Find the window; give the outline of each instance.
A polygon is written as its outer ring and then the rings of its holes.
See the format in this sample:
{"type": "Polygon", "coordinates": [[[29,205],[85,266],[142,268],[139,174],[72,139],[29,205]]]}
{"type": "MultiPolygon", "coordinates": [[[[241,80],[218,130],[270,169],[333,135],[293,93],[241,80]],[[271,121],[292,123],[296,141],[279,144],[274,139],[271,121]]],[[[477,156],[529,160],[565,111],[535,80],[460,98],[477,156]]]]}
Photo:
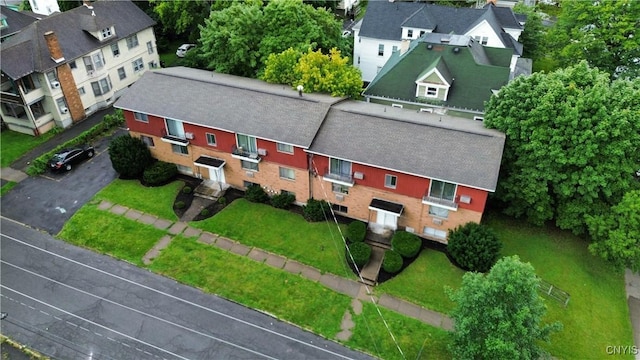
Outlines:
{"type": "Polygon", "coordinates": [[[157,62],[153,61],[149,61],[151,62],[148,62],[148,65],[150,69],[154,69],[157,68],[157,62]]]}
{"type": "Polygon", "coordinates": [[[176,120],[170,119],[166,119],[167,134],[170,136],[179,137],[177,138],[186,139],[184,129],[182,122],[176,120]]]}
{"type": "Polygon", "coordinates": [[[247,188],[253,185],[258,185],[259,187],[259,184],[248,181],[243,181],[243,185],[246,189],[247,188]]]}
{"type": "Polygon", "coordinates": [[[126,78],[126,73],[124,67],[121,67],[117,69],[118,73],[119,79],[122,80],[126,78]]]}
{"type": "Polygon", "coordinates": [[[393,175],[387,174],[385,176],[385,182],[384,186],[388,188],[392,188],[395,189],[397,184],[397,177],[393,175]]]}
{"type": "Polygon", "coordinates": [[[132,62],[133,71],[136,72],[140,71],[144,69],[144,66],[142,58],[140,58],[132,62]]]}
{"type": "Polygon", "coordinates": [[[113,35],[112,30],[110,27],[108,28],[102,29],[102,38],[105,39],[111,37],[113,35]]]}
{"type": "Polygon", "coordinates": [[[212,146],[216,146],[216,139],[215,134],[210,133],[206,133],[206,140],[208,145],[212,146]]]}
{"type": "Polygon", "coordinates": [[[431,197],[452,201],[454,201],[454,199],[456,188],[456,184],[436,180],[432,180],[431,183],[429,195],[431,197]]]}
{"type": "Polygon", "coordinates": [[[237,139],[237,144],[238,148],[241,148],[243,152],[256,153],[257,153],[257,149],[256,138],[251,136],[238,134],[236,135],[237,139]]]}
{"type": "Polygon", "coordinates": [[[126,37],[126,41],[128,49],[131,49],[138,46],[139,43],[138,42],[137,34],[134,34],[134,35],[127,38],[126,37]]]}
{"type": "Polygon", "coordinates": [[[78,91],[80,95],[84,95],[86,92],[84,87],[80,87],[79,89],[78,87],[78,91]]]}
{"type": "Polygon", "coordinates": [[[134,119],[137,121],[148,123],[148,116],[146,113],[134,112],[134,119]]]}
{"type": "Polygon", "coordinates": [[[178,164],[176,164],[178,171],[181,173],[190,175],[193,174],[193,171],[191,167],[186,166],[178,164]]]}
{"type": "Polygon", "coordinates": [[[487,45],[488,41],[488,37],[485,36],[483,37],[482,38],[481,44],[483,45],[487,45]]]}
{"type": "Polygon", "coordinates": [[[55,71],[50,71],[46,73],[47,78],[49,83],[52,84],[58,80],[56,75],[55,71]]]}
{"type": "Polygon", "coordinates": [[[381,66],[377,66],[376,73],[377,74],[381,71],[382,67],[381,66]]]}
{"type": "Polygon", "coordinates": [[[440,207],[431,205],[430,207],[429,205],[429,213],[430,215],[442,218],[447,218],[448,216],[449,210],[448,210],[445,208],[440,207]]]}
{"type": "Polygon", "coordinates": [[[95,70],[91,57],[87,56],[83,57],[83,60],[87,73],[90,74],[95,70]]]}
{"type": "Polygon", "coordinates": [[[280,177],[286,179],[291,180],[295,180],[295,174],[294,170],[289,168],[279,167],[279,173],[280,177]]]}
{"type": "Polygon", "coordinates": [[[398,49],[398,47],[394,45],[392,48],[392,53],[397,51],[398,49]]]}
{"type": "Polygon", "coordinates": [[[360,63],[360,56],[358,56],[357,61],[358,66],[360,63]]]}
{"type": "Polygon", "coordinates": [[[118,57],[120,53],[120,52],[119,48],[118,43],[114,43],[112,44],[111,45],[111,50],[114,57],[118,57]]]}
{"type": "Polygon", "coordinates": [[[331,174],[344,177],[351,177],[351,162],[338,159],[331,158],[330,161],[330,174],[331,174]]]}
{"type": "Polygon", "coordinates": [[[102,57],[102,53],[97,53],[93,55],[93,61],[96,70],[101,69],[104,65],[104,58],[102,57]]]}
{"type": "Polygon", "coordinates": [[[349,187],[340,184],[334,183],[332,183],[332,191],[336,193],[347,194],[348,194],[349,190],[349,187]]]}
{"type": "Polygon", "coordinates": [[[111,83],[109,78],[108,77],[95,82],[91,83],[94,94],[96,96],[102,95],[110,91],[111,87],[111,83]]]}
{"type": "Polygon", "coordinates": [[[259,171],[258,163],[242,160],[241,161],[241,167],[246,170],[257,171],[259,171]]]}
{"type": "Polygon", "coordinates": [[[292,145],[285,144],[281,143],[277,143],[277,151],[280,152],[292,154],[294,152],[293,147],[292,145]]]}
{"type": "Polygon", "coordinates": [[[426,90],[426,96],[431,97],[436,97],[437,95],[437,88],[433,87],[427,87],[426,90]]]}
{"type": "Polygon", "coordinates": [[[295,197],[295,192],[293,192],[286,190],[282,189],[280,192],[281,194],[286,195],[291,195],[291,196],[295,197]]]}
{"type": "Polygon", "coordinates": [[[142,135],[141,136],[141,140],[149,147],[154,147],[154,142],[153,138],[148,136],[142,135]]]}
{"type": "Polygon", "coordinates": [[[419,36],[422,37],[426,32],[427,31],[420,31],[419,36]]]}
{"type": "Polygon", "coordinates": [[[378,56],[383,56],[384,54],[384,44],[379,44],[378,51],[378,56]]]}
{"type": "Polygon", "coordinates": [[[188,154],[188,149],[186,146],[174,144],[171,144],[172,148],[172,151],[177,154],[188,154]]]}
{"type": "Polygon", "coordinates": [[[151,41],[149,41],[146,43],[147,47],[148,54],[153,54],[154,50],[153,51],[153,46],[151,41]]]}
{"type": "Polygon", "coordinates": [[[60,112],[64,114],[64,113],[68,112],[68,107],[66,101],[64,97],[63,97],[56,99],[56,103],[60,112]]]}
{"type": "Polygon", "coordinates": [[[413,38],[413,31],[414,30],[410,29],[407,32],[407,37],[409,38],[413,38]]]}
{"type": "Polygon", "coordinates": [[[69,62],[69,65],[71,69],[76,69],[77,67],[77,65],[75,61],[76,60],[69,62]]]}
{"type": "Polygon", "coordinates": [[[331,204],[332,210],[338,212],[347,213],[348,211],[348,207],[338,204],[331,204]]]}

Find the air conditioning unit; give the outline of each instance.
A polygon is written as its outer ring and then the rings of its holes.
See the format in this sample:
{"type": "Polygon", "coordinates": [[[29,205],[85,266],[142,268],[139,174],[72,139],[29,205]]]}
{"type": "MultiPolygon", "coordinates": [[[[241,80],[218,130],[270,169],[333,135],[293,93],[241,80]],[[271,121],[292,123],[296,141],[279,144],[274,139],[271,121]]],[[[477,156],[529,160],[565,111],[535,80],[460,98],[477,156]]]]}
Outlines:
{"type": "Polygon", "coordinates": [[[411,233],[415,233],[415,229],[411,227],[407,227],[406,226],[405,231],[411,233]]]}
{"type": "Polygon", "coordinates": [[[50,83],[52,88],[56,89],[60,88],[60,83],[57,81],[53,81],[50,83]]]}
{"type": "Polygon", "coordinates": [[[364,178],[364,174],[361,172],[354,172],[353,177],[356,179],[362,180],[364,178]]]}
{"type": "Polygon", "coordinates": [[[63,114],[67,114],[68,112],[68,108],[66,107],[64,107],[60,109],[60,112],[63,114]]]}
{"type": "Polygon", "coordinates": [[[267,154],[267,150],[262,148],[259,148],[257,149],[258,155],[262,156],[266,156],[267,154]]]}
{"type": "Polygon", "coordinates": [[[246,176],[250,178],[253,178],[254,177],[254,173],[251,171],[246,171],[246,176]]]}
{"type": "Polygon", "coordinates": [[[433,219],[433,223],[437,225],[442,225],[443,221],[442,219],[434,218],[433,219]]]}
{"type": "Polygon", "coordinates": [[[185,138],[190,140],[194,139],[194,134],[190,132],[186,132],[185,134],[185,138]]]}
{"type": "Polygon", "coordinates": [[[335,197],[337,201],[343,201],[344,199],[344,195],[340,194],[336,194],[335,197]]]}
{"type": "Polygon", "coordinates": [[[461,195],[459,201],[460,203],[469,204],[471,203],[471,197],[467,195],[461,195]]]}
{"type": "Polygon", "coordinates": [[[433,108],[421,108],[420,111],[421,112],[433,113],[433,108]]]}

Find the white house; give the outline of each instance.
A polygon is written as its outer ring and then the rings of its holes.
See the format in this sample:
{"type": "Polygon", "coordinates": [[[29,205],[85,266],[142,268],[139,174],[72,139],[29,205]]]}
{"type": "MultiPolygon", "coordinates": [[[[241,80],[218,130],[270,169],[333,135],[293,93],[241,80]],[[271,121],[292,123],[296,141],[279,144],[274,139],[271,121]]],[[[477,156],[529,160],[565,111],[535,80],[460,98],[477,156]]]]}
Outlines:
{"type": "Polygon", "coordinates": [[[487,47],[513,48],[513,56],[510,67],[513,72],[517,60],[522,53],[522,45],[517,41],[523,31],[524,19],[514,14],[511,8],[488,4],[481,9],[469,8],[456,8],[425,3],[408,2],[370,1],[363,19],[353,27],[354,33],[354,66],[361,69],[363,81],[368,82],[372,81],[394,51],[399,49],[403,40],[415,40],[427,33],[437,33],[469,36],[487,47]]]}

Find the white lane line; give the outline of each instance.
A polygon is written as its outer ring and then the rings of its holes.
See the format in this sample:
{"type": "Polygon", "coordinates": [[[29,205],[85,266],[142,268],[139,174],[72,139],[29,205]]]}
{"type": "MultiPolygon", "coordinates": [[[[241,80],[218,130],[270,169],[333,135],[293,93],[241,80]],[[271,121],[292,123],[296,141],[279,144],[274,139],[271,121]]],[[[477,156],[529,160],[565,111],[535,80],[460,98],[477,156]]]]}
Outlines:
{"type": "MultiPolygon", "coordinates": [[[[32,271],[7,262],[0,259],[0,263],[16,268],[34,276],[38,277],[59,285],[76,291],[83,294],[103,301],[125,309],[151,318],[179,328],[223,343],[247,352],[269,359],[276,359],[268,355],[259,352],[214,336],[202,332],[161,318],[130,307],[90,293],[81,289],[76,288],[32,271]]],[[[90,331],[81,327],[82,330],[90,331]]]]}
{"type": "Polygon", "coordinates": [[[45,315],[50,316],[52,316],[50,314],[41,310],[39,310],[39,312],[45,315]]]}
{"type": "Polygon", "coordinates": [[[77,327],[79,326],[74,323],[67,321],[65,321],[66,323],[75,327],[77,327]]]}
{"type": "Polygon", "coordinates": [[[164,292],[111,273],[105,271],[55,253],[38,247],[5,234],[0,234],[8,239],[37,250],[65,260],[78,265],[95,271],[114,278],[140,287],[173,299],[178,301],[224,317],[251,327],[297,343],[344,359],[351,359],[350,357],[334,352],[278,332],[249,322],[232,316],[206,307],[164,292]]]}
{"type": "MultiPolygon", "coordinates": [[[[60,308],[54,306],[46,303],[40,300],[18,291],[10,288],[0,284],[0,287],[11,291],[33,301],[56,310],[70,316],[81,320],[106,330],[112,332],[121,336],[155,349],[162,352],[166,353],[181,359],[188,360],[189,359],[176,354],[169,351],[135,338],[128,335],[109,328],[100,324],[94,322],[88,319],[83,318],[77,315],[60,308]]],[[[125,345],[124,343],[121,344],[125,345]]]]}
{"type": "Polygon", "coordinates": [[[117,342],[117,340],[113,338],[109,337],[105,337],[109,340],[115,342],[117,342]]]}

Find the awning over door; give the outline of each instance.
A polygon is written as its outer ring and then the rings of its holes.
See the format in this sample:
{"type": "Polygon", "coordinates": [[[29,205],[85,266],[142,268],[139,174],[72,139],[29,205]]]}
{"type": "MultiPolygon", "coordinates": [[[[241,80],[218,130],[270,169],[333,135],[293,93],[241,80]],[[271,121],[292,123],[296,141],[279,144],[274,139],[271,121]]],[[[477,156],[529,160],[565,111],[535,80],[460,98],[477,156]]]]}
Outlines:
{"type": "Polygon", "coordinates": [[[386,212],[400,216],[404,208],[403,204],[396,203],[375,198],[373,198],[369,206],[370,210],[382,211],[386,212]]]}
{"type": "Polygon", "coordinates": [[[207,156],[201,156],[193,163],[197,166],[202,166],[210,168],[215,168],[217,169],[222,167],[226,164],[224,160],[211,157],[207,156]]]}

